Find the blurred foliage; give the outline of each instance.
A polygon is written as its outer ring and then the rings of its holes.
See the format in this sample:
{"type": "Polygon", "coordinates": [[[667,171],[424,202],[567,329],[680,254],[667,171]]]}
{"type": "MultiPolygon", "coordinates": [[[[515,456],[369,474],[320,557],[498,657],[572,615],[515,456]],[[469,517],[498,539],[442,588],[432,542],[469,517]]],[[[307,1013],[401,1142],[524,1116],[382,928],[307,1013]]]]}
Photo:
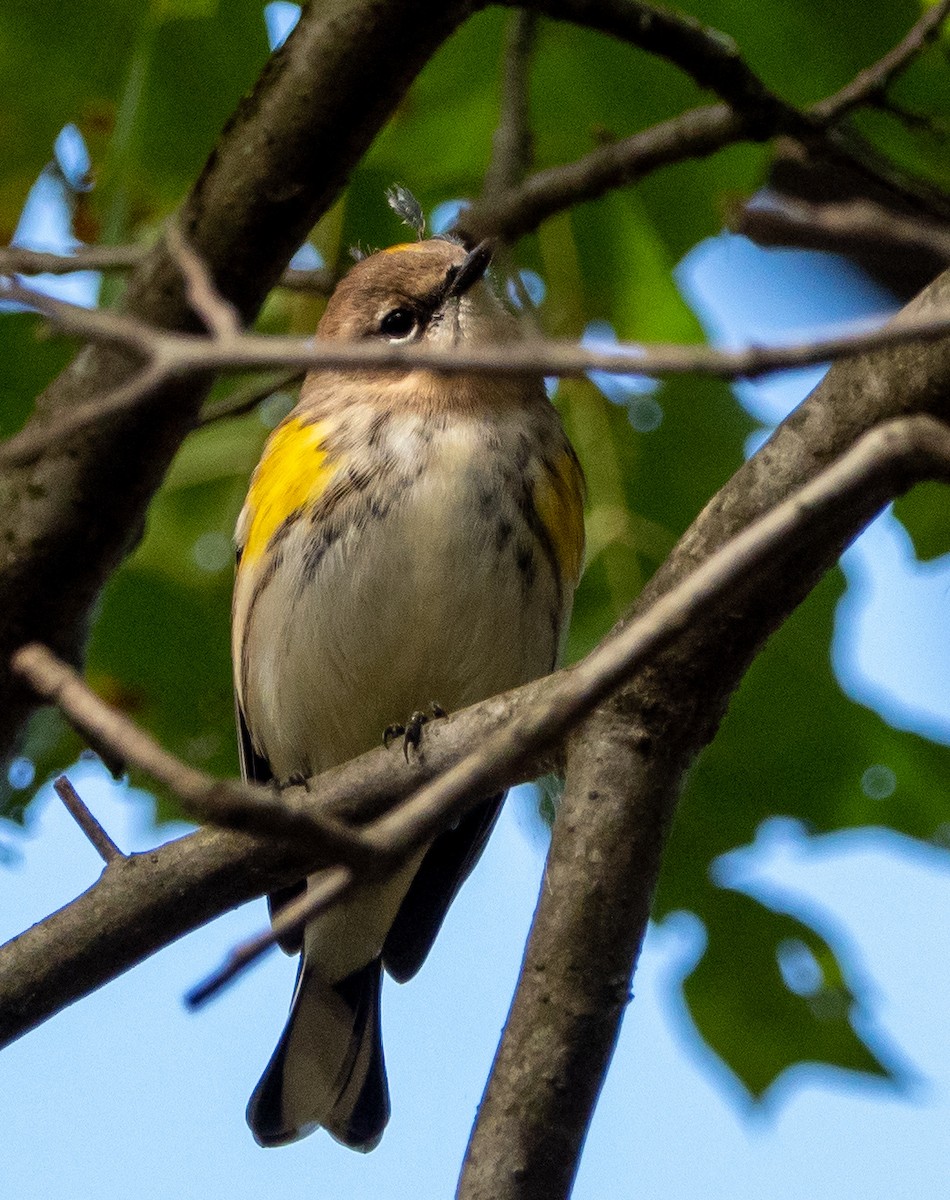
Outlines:
{"type": "MultiPolygon", "coordinates": [[[[765,817],[787,814],[817,832],[882,823],[913,838],[934,839],[945,818],[940,802],[950,762],[947,749],[895,730],[844,696],[831,672],[827,645],[841,580],[833,577],[778,633],[750,671],[714,743],[692,773],[667,856],[656,914],[689,908],[705,922],[709,946],[684,988],[697,1028],[754,1095],[761,1095],[786,1067],[806,1059],[878,1074],[890,1071],[851,1025],[862,991],[835,935],[816,914],[783,911],[713,882],[709,864],[752,838],[765,817]],[[788,945],[816,964],[817,983],[794,987],[780,968],[788,945]],[[884,799],[868,799],[861,775],[875,763],[893,771],[897,787],[884,799]]],[[[68,6],[9,0],[0,9],[0,241],[11,237],[30,187],[51,158],[57,133],[72,121],[91,152],[91,180],[73,196],[73,229],[82,241],[147,238],[194,178],[224,121],[265,60],[266,42],[261,0],[90,0],[68,6]]],[[[105,591],[89,648],[89,677],[103,695],[136,717],[186,760],[214,772],[235,772],[228,638],[232,524],[275,409],[270,402],[248,416],[214,424],[189,438],[152,508],[145,538],[105,591]]],[[[578,658],[611,626],[704,503],[738,466],[752,425],[725,384],[680,379],[652,391],[602,392],[589,381],[564,382],[555,396],[590,478],[589,565],[579,593],[568,656],[578,658]],[[637,433],[637,405],[650,404],[655,430],[637,433]]],[[[674,284],[671,270],[690,247],[718,231],[734,199],[752,194],[768,173],[769,148],[741,145],[712,158],[666,169],[640,184],[555,218],[517,247],[518,262],[540,273],[547,288],[540,319],[557,336],[580,336],[592,321],[604,322],[622,339],[699,340],[702,330],[674,284]]],[[[498,56],[506,15],[493,9],[471,20],[431,62],[311,239],[329,265],[345,265],[349,245],[386,245],[401,236],[382,194],[394,180],[411,186],[426,208],[478,194],[498,109],[498,56]]],[[[541,24],[530,95],[537,166],[564,162],[706,99],[691,81],[664,62],[565,24],[541,24]]],[[[769,0],[691,0],[689,12],[734,37],[747,60],[783,96],[805,105],[840,87],[894,44],[920,14],[913,0],[769,0]]],[[[863,134],[899,166],[946,186],[946,44],[941,42],[903,75],[893,95],[921,118],[911,127],[883,110],[857,118],[863,134]]],[[[7,435],[26,419],[31,400],[67,359],[69,347],[45,339],[35,317],[6,313],[0,323],[0,432],[7,435]]],[[[947,542],[948,494],[921,488],[898,506],[923,556],[944,552],[947,542]]],[[[43,777],[79,747],[48,712],[35,722],[26,750],[43,777]]],[[[309,331],[320,313],[318,300],[277,292],[261,316],[264,329],[309,331]]],[[[7,791],[7,815],[19,819],[28,793],[7,791]]],[[[174,803],[161,796],[161,816],[175,815],[174,803]]]]}

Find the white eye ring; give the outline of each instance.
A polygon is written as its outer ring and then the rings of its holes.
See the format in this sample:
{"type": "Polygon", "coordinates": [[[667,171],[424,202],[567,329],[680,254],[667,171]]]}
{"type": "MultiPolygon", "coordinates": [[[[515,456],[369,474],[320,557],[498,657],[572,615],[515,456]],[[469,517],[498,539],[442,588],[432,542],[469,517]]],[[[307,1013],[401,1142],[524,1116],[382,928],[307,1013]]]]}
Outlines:
{"type": "Polygon", "coordinates": [[[381,319],[379,325],[379,333],[393,342],[400,342],[409,340],[417,331],[420,323],[418,315],[411,309],[405,306],[399,306],[386,312],[381,319]]]}

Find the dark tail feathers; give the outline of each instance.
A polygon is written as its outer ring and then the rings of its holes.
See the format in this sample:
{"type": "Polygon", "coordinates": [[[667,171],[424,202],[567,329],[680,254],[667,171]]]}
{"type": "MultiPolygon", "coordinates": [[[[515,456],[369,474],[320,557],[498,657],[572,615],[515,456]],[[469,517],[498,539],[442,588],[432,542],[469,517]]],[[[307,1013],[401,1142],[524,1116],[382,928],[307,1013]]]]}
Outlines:
{"type": "Polygon", "coordinates": [[[381,962],[378,958],[336,985],[328,985],[302,964],[288,1021],[277,1047],[249,1102],[246,1118],[256,1140],[264,1147],[287,1144],[323,1125],[336,1140],[352,1148],[368,1152],[378,1143],[391,1113],[382,1047],[380,1023],[381,962]]]}

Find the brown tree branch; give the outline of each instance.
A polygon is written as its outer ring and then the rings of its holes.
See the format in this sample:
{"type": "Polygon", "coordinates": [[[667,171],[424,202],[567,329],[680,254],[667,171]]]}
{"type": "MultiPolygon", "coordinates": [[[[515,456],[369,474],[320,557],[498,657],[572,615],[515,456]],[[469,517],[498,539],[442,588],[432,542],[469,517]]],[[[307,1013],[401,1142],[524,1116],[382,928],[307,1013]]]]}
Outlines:
{"type": "MultiPolygon", "coordinates": [[[[83,245],[69,253],[63,254],[10,245],[0,247],[0,275],[24,275],[51,274],[59,276],[85,271],[112,273],[126,272],[138,266],[150,252],[150,247],[142,242],[123,246],[83,245]]],[[[312,292],[328,295],[337,281],[333,272],[326,268],[288,268],[279,278],[277,286],[290,290],[312,292]]]]}
{"type": "Polygon", "coordinates": [[[310,880],[306,889],[297,897],[276,911],[268,926],[232,948],[221,966],[186,993],[185,1002],[191,1009],[200,1007],[236,979],[251,965],[286,938],[293,941],[316,916],[344,899],[356,881],[355,872],[349,867],[341,865],[322,871],[318,883],[310,880]]]}
{"type": "Polygon", "coordinates": [[[775,203],[750,205],[742,209],[738,230],[761,245],[789,245],[826,250],[835,249],[845,252],[872,239],[881,244],[890,243],[897,247],[926,250],[944,264],[950,263],[950,225],[902,215],[865,199],[826,204],[812,204],[780,194],[775,203]]]}
{"type": "Polygon", "coordinates": [[[558,20],[568,21],[607,34],[650,53],[666,59],[689,75],[700,87],[712,91],[734,111],[745,116],[750,137],[769,136],[777,132],[803,136],[813,128],[811,119],[773,93],[744,61],[734,39],[722,32],[705,26],[693,17],[638,0],[532,0],[518,5],[558,20]]]}
{"type": "Polygon", "coordinates": [[[372,851],[368,844],[331,811],[321,811],[300,788],[284,790],[248,783],[217,779],[189,765],[165,749],[130,718],[98,697],[75,671],[40,644],[31,644],[15,652],[11,668],[44,700],[56,704],[69,722],[103,758],[122,769],[131,764],[165,786],[181,802],[184,812],[195,820],[281,839],[303,850],[310,850],[330,859],[334,854],[349,862],[364,863],[372,851]]]}
{"type": "Polygon", "coordinates": [[[926,9],[904,38],[876,63],[862,71],[842,89],[812,107],[811,112],[821,120],[829,122],[839,121],[859,106],[873,102],[882,97],[896,77],[938,37],[941,27],[950,12],[950,0],[941,1],[926,9]]]}
{"type": "Polygon", "coordinates": [[[499,237],[511,241],[537,227],[543,220],[575,204],[600,196],[617,187],[631,185],[661,167],[695,158],[705,157],[751,136],[745,120],[726,104],[699,108],[677,116],[617,142],[601,146],[576,161],[535,172],[516,185],[487,197],[461,213],[456,226],[462,235],[475,243],[485,237],[499,237]]]}
{"type": "Polygon", "coordinates": [[[530,123],[529,88],[530,62],[537,33],[537,14],[517,9],[509,19],[503,52],[501,116],[492,139],[492,155],[483,182],[483,195],[489,197],[515,186],[521,181],[532,161],[533,141],[530,123]]]}
{"type": "Polygon", "coordinates": [[[66,776],[63,775],[54,780],[53,787],[62,802],[107,866],[115,860],[124,856],[119,848],[90,810],[66,776]]]}
{"type": "Polygon", "coordinates": [[[750,378],[773,371],[850,358],[887,347],[942,339],[950,327],[950,313],[935,311],[920,319],[783,346],[724,350],[705,345],[620,345],[600,351],[574,342],[536,338],[515,342],[474,344],[443,350],[381,342],[349,342],[219,331],[212,336],[167,332],[114,312],[90,310],[32,292],[15,283],[9,283],[5,295],[35,305],[65,332],[133,348],[148,364],[139,381],[133,376],[115,392],[69,411],[41,428],[28,427],[0,447],[0,466],[26,464],[80,430],[150,401],[153,393],[170,379],[222,372],[284,367],[295,369],[381,367],[396,369],[427,368],[446,373],[471,372],[579,377],[595,370],[618,374],[660,377],[697,373],[725,379],[750,378]]]}
{"type": "MultiPolygon", "coordinates": [[[[730,696],[755,653],[837,558],[844,546],[901,483],[884,471],[841,509],[828,513],[816,538],[789,554],[780,570],[765,573],[730,591],[729,603],[709,613],[598,709],[572,737],[568,747],[567,788],[556,818],[543,888],[515,998],[471,1140],[459,1192],[463,1200],[557,1200],[569,1193],[586,1130],[613,1048],[649,912],[663,848],[683,780],[698,751],[712,739],[730,696]]],[[[930,413],[945,421],[950,417],[950,338],[913,352],[897,347],[834,366],[823,382],[710,502],[645,589],[634,610],[642,613],[745,527],[822,472],[832,460],[877,423],[905,413],[930,413]]],[[[950,274],[944,274],[900,315],[903,321],[918,320],[948,301],[950,274]]]]}

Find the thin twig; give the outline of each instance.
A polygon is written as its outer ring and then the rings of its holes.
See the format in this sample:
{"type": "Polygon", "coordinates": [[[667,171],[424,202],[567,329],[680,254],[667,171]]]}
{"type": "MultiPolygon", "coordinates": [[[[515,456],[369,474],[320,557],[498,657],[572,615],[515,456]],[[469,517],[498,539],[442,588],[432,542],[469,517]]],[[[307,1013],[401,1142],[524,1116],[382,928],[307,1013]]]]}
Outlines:
{"type": "Polygon", "coordinates": [[[823,122],[837,122],[860,105],[871,102],[883,94],[896,77],[938,36],[940,28],[950,12],[950,0],[942,1],[927,9],[903,39],[873,65],[862,71],[839,91],[812,106],[810,113],[823,122]]]}
{"type": "Polygon", "coordinates": [[[107,866],[111,863],[125,856],[87,806],[67,777],[63,775],[54,780],[53,787],[62,802],[107,866]]]}
{"type": "Polygon", "coordinates": [[[221,338],[228,338],[240,334],[242,327],[236,308],[219,293],[203,260],[188,241],[177,220],[172,220],[166,227],[165,236],[168,249],[179,267],[185,282],[188,301],[209,332],[221,338]]]}
{"type": "Polygon", "coordinates": [[[570,163],[534,172],[516,186],[478,202],[460,214],[456,228],[472,242],[491,236],[511,241],[539,226],[547,217],[621,186],[630,186],[661,167],[691,159],[707,157],[728,146],[752,137],[746,120],[726,104],[718,104],[687,111],[616,142],[603,145],[570,163]]]}
{"type": "Polygon", "coordinates": [[[623,344],[601,351],[575,343],[540,339],[497,344],[479,343],[438,350],[387,343],[338,341],[244,334],[213,338],[154,329],[110,311],[96,312],[30,292],[16,284],[7,292],[20,300],[25,296],[65,332],[148,351],[152,361],[145,390],[132,380],[114,393],[77,407],[41,428],[28,427],[8,440],[0,451],[0,464],[28,464],[51,445],[86,425],[133,406],[164,380],[200,373],[283,367],[299,369],[340,368],[432,369],[444,373],[474,372],[576,377],[592,371],[656,377],[701,374],[724,379],[751,378],[774,371],[824,363],[898,345],[942,339],[950,330],[950,313],[895,320],[883,327],[820,338],[785,346],[727,350],[704,346],[623,344]]]}
{"type": "Polygon", "coordinates": [[[185,1002],[190,1009],[197,1009],[232,982],[250,966],[285,937],[292,938],[307,926],[319,914],[342,900],[353,884],[355,878],[352,870],[344,866],[337,866],[324,871],[317,882],[311,880],[303,893],[278,911],[269,926],[231,949],[222,965],[186,993],[185,1002]]]}
{"type": "Polygon", "coordinates": [[[132,269],[143,259],[147,251],[147,246],[138,244],[119,246],[92,245],[79,247],[67,254],[63,254],[10,245],[0,247],[0,274],[45,274],[64,275],[82,271],[122,272],[132,269]]]}
{"type": "Polygon", "coordinates": [[[922,219],[907,217],[867,200],[860,200],[818,205],[780,195],[772,203],[747,206],[742,212],[740,227],[741,233],[762,244],[787,244],[791,239],[799,246],[814,246],[824,249],[837,242],[845,250],[852,244],[873,241],[879,245],[890,243],[896,246],[927,250],[943,263],[950,263],[950,226],[922,219]]]}
{"type": "Polygon", "coordinates": [[[183,762],[164,748],[133,721],[96,695],[77,672],[43,645],[31,644],[19,649],[11,660],[12,670],[26,680],[42,698],[56,704],[73,727],[108,758],[133,765],[169,789],[181,802],[186,812],[196,819],[245,831],[261,831],[305,847],[310,845],[323,853],[362,865],[376,853],[369,850],[360,833],[331,813],[320,813],[314,806],[274,788],[217,779],[183,762]]]}
{"type": "Polygon", "coordinates": [[[236,389],[226,396],[205,406],[199,416],[198,426],[203,427],[224,419],[228,419],[243,415],[253,410],[264,400],[275,393],[294,386],[303,379],[305,371],[295,368],[270,377],[265,380],[252,382],[244,387],[236,389]]]}
{"type": "MultiPolygon", "coordinates": [[[[509,18],[504,42],[500,115],[492,140],[492,156],[485,174],[480,205],[490,207],[493,198],[520,184],[531,165],[533,150],[529,103],[530,63],[536,39],[538,19],[536,14],[517,9],[509,18]]],[[[518,301],[520,323],[527,336],[539,336],[541,332],[534,305],[525,285],[511,249],[511,239],[502,237],[495,241],[494,268],[510,281],[518,301]]]]}
{"type": "MultiPolygon", "coordinates": [[[[118,246],[87,245],[78,247],[67,255],[10,245],[0,247],[0,275],[28,275],[43,274],[66,275],[82,271],[123,272],[133,269],[144,259],[150,248],[146,243],[118,246]]],[[[331,292],[337,280],[333,272],[326,268],[288,268],[280,278],[277,286],[290,290],[311,292],[326,295],[331,292]]]]}
{"type": "Polygon", "coordinates": [[[529,97],[530,62],[537,31],[537,14],[519,9],[510,16],[506,32],[503,54],[502,93],[500,115],[492,140],[492,157],[484,177],[482,192],[487,199],[520,183],[531,164],[533,139],[530,126],[529,97]]]}

